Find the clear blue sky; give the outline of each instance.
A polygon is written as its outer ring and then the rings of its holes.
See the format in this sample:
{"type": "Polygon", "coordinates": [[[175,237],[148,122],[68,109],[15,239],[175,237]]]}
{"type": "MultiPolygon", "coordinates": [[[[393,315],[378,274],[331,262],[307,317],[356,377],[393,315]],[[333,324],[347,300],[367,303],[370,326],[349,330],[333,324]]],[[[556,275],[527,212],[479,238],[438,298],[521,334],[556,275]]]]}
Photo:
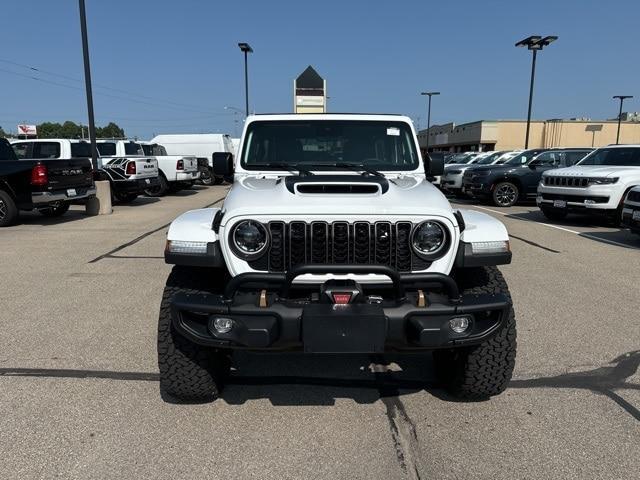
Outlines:
{"type": "MultiPolygon", "coordinates": [[[[611,97],[616,94],[636,95],[625,110],[640,110],[640,59],[637,22],[640,17],[639,0],[595,1],[588,0],[420,1],[325,0],[312,7],[307,1],[105,0],[86,0],[97,123],[102,125],[112,120],[124,127],[129,136],[150,137],[153,133],[227,131],[233,134],[235,117],[224,106],[244,107],[243,60],[236,42],[248,41],[256,52],[250,56],[250,102],[256,112],[289,112],[292,108],[292,80],[310,63],[328,80],[329,111],[402,112],[426,125],[426,106],[420,90],[440,90],[442,95],[433,99],[432,123],[526,117],[531,52],[513,47],[515,42],[531,34],[558,35],[560,39],[539,55],[533,117],[540,118],[587,116],[595,119],[615,117],[617,108],[611,97]]],[[[19,122],[65,121],[86,122],[86,106],[81,81],[83,73],[77,0],[4,1],[0,17],[0,126],[12,131],[19,122]],[[36,67],[65,77],[34,72],[5,61],[36,67]],[[31,75],[64,86],[32,80],[31,75]]]]}

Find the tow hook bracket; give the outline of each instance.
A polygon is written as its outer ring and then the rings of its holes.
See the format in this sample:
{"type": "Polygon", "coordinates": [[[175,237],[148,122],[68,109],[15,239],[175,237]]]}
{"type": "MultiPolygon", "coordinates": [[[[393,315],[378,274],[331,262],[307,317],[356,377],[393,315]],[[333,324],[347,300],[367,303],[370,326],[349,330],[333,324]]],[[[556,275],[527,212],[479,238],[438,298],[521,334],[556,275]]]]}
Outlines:
{"type": "Polygon", "coordinates": [[[268,306],[266,293],[266,289],[262,289],[260,293],[259,302],[259,307],[261,308],[265,308],[268,306]]]}
{"type": "Polygon", "coordinates": [[[425,296],[423,290],[418,290],[418,296],[417,307],[423,308],[427,306],[427,304],[425,296]]]}

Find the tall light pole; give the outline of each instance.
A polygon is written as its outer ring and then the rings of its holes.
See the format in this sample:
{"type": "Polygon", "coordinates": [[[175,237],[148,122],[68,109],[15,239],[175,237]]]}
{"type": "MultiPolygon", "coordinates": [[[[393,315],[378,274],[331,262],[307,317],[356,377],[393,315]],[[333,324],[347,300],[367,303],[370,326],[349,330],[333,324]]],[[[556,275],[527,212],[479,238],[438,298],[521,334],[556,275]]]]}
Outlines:
{"type": "Polygon", "coordinates": [[[86,21],[85,0],[79,0],[79,5],[82,41],[84,66],[85,85],[88,114],[89,132],[93,170],[97,169],[97,151],[94,113],[92,93],[92,87],[90,66],[88,40],[86,21]]]}
{"type": "Polygon", "coordinates": [[[630,95],[617,95],[612,98],[616,99],[619,99],[620,101],[619,113],[618,118],[617,132],[616,141],[616,145],[619,144],[620,131],[621,125],[622,112],[623,108],[623,103],[625,99],[630,99],[634,97],[630,95]]]}
{"type": "Polygon", "coordinates": [[[425,95],[428,96],[428,105],[427,126],[427,132],[426,151],[428,155],[429,144],[429,140],[430,132],[429,133],[430,125],[431,103],[432,96],[436,95],[440,95],[440,92],[421,92],[421,95],[425,95]]]}
{"type": "Polygon", "coordinates": [[[248,43],[238,43],[238,46],[244,54],[244,62],[245,84],[245,117],[246,115],[248,118],[249,112],[248,87],[248,53],[253,53],[253,49],[251,47],[248,43]]]}
{"type": "Polygon", "coordinates": [[[535,74],[537,51],[541,51],[544,47],[557,40],[558,36],[548,36],[544,37],[540,36],[530,36],[514,44],[517,47],[526,47],[533,52],[529,97],[528,108],[525,142],[525,149],[528,149],[530,128],[533,93],[535,74]]]}

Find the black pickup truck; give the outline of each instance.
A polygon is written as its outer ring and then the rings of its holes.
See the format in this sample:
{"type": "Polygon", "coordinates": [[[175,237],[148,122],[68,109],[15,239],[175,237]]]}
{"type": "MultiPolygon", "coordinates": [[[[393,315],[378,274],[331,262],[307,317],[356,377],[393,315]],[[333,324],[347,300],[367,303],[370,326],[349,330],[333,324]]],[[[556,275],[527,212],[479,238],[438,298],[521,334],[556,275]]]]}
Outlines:
{"type": "Polygon", "coordinates": [[[0,227],[8,226],[16,221],[20,210],[37,210],[45,216],[58,216],[64,214],[68,209],[71,201],[90,198],[95,195],[92,168],[90,160],[85,158],[76,158],[67,160],[51,159],[18,159],[8,140],[0,138],[0,227]]]}

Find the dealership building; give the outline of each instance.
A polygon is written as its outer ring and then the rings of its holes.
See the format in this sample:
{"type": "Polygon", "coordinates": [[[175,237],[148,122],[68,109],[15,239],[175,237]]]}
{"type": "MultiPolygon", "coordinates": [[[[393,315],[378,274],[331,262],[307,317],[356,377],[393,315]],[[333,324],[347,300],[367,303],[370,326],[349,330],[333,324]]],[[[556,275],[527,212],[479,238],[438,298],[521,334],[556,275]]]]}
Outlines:
{"type": "MultiPolygon", "coordinates": [[[[446,151],[455,152],[523,149],[526,131],[526,120],[481,120],[458,125],[451,123],[431,126],[429,130],[422,130],[418,132],[420,147],[424,151],[428,143],[429,151],[446,151]]],[[[531,122],[529,138],[529,148],[576,147],[598,147],[616,143],[618,120],[595,121],[588,119],[551,119],[542,121],[536,120],[531,122]]],[[[624,113],[620,130],[620,143],[631,144],[640,144],[640,123],[638,115],[624,113]]]]}

